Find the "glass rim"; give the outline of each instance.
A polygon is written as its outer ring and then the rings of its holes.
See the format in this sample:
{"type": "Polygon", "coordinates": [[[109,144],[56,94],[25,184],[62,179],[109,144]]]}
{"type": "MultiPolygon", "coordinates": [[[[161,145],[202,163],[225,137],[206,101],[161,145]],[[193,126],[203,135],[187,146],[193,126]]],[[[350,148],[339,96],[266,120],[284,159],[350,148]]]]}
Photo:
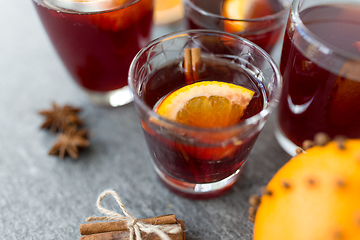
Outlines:
{"type": "MultiPolygon", "coordinates": [[[[360,57],[354,56],[354,55],[347,52],[338,48],[332,46],[321,39],[314,34],[307,28],[303,22],[300,17],[299,10],[301,3],[306,0],[294,0],[290,9],[290,17],[292,18],[294,25],[295,28],[300,29],[299,33],[306,41],[310,43],[308,44],[314,45],[318,48],[323,52],[330,53],[340,58],[351,60],[355,62],[359,62],[360,64],[360,57]]],[[[320,4],[318,5],[314,5],[317,6],[323,5],[325,4],[320,4]]]]}
{"type": "Polygon", "coordinates": [[[191,131],[206,132],[213,132],[213,133],[237,130],[247,126],[255,124],[259,122],[263,119],[265,120],[273,111],[277,105],[281,93],[282,85],[282,77],[279,69],[277,65],[270,55],[264,50],[252,42],[244,38],[237,35],[221,31],[201,29],[197,29],[195,30],[189,30],[173,32],[157,38],[153,40],[145,47],[138,52],[132,61],[129,69],[128,78],[128,84],[134,96],[134,102],[140,105],[141,108],[146,110],[150,118],[152,118],[164,122],[168,125],[173,126],[191,131]],[[172,121],[161,116],[156,113],[141,99],[139,97],[137,93],[132,80],[136,62],[138,61],[141,56],[155,45],[161,42],[166,41],[181,36],[192,34],[193,33],[216,35],[226,35],[245,43],[248,45],[253,47],[263,55],[265,59],[270,65],[274,74],[274,82],[278,85],[271,91],[275,91],[272,97],[260,112],[236,124],[230,126],[214,128],[205,128],[185,125],[172,121]]]}
{"type": "Polygon", "coordinates": [[[264,16],[265,17],[246,19],[238,19],[228,18],[217,14],[211,13],[201,8],[189,0],[182,0],[182,1],[187,3],[188,4],[194,9],[198,12],[202,14],[210,17],[217,18],[223,20],[228,20],[240,22],[251,22],[253,23],[277,19],[284,15],[285,14],[287,14],[289,9],[290,9],[291,3],[291,1],[287,7],[286,5],[284,9],[273,14],[264,16]]]}
{"type": "Polygon", "coordinates": [[[101,13],[114,11],[122,9],[128,7],[141,1],[142,0],[127,0],[123,2],[120,4],[114,4],[110,6],[106,7],[99,7],[98,9],[98,5],[102,3],[114,3],[114,1],[112,0],[82,0],[82,2],[79,2],[75,0],[32,0],[39,4],[45,5],[45,6],[49,8],[50,7],[55,9],[56,10],[67,13],[72,14],[86,14],[101,13]],[[75,10],[77,5],[78,6],[86,6],[90,8],[94,8],[92,10],[80,11],[75,10]],[[65,6],[61,4],[68,4],[68,6],[65,6]]]}

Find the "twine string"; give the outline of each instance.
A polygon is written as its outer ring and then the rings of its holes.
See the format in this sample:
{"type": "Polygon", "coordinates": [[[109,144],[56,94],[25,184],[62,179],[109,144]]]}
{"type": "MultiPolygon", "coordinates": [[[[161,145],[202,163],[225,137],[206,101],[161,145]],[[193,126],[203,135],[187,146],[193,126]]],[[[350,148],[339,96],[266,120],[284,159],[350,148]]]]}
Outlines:
{"type": "Polygon", "coordinates": [[[95,216],[86,218],[85,220],[86,222],[93,221],[125,221],[130,232],[130,240],[134,240],[134,235],[136,240],[142,240],[141,231],[148,233],[154,233],[158,235],[162,240],[171,240],[169,236],[165,233],[175,234],[180,232],[181,228],[174,226],[167,226],[147,224],[140,221],[136,218],[131,215],[127,210],[118,194],[112,190],[106,190],[100,194],[97,200],[96,205],[99,211],[108,216],[101,216],[97,217],[95,216]],[[111,195],[115,199],[118,204],[124,215],[107,209],[102,206],[101,203],[103,199],[106,195],[111,195]]]}

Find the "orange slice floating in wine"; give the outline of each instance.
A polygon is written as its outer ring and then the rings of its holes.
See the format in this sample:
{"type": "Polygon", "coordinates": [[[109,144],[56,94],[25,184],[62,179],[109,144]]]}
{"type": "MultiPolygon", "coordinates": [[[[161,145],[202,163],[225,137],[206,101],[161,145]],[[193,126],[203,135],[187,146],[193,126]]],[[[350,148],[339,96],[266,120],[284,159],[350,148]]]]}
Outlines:
{"type": "Polygon", "coordinates": [[[240,32],[246,30],[250,23],[245,21],[235,21],[238,20],[246,20],[258,18],[273,14],[272,8],[268,1],[269,0],[251,0],[253,1],[245,0],[225,0],[223,4],[222,11],[222,15],[227,18],[235,20],[228,20],[224,21],[224,30],[228,32],[240,32]]]}
{"type": "MultiPolygon", "coordinates": [[[[252,98],[254,94],[253,91],[237,85],[229,83],[214,81],[201,81],[185,86],[168,95],[155,109],[158,114],[168,119],[182,124],[205,128],[213,128],[230,126],[239,122],[252,98]]],[[[241,142],[229,142],[224,145],[218,144],[221,142],[225,143],[225,141],[236,135],[237,131],[220,133],[203,132],[199,134],[190,131],[182,133],[206,145],[201,146],[184,144],[178,143],[178,148],[182,150],[184,156],[192,157],[203,160],[212,160],[217,161],[227,157],[232,158],[241,142]]]]}
{"type": "Polygon", "coordinates": [[[184,15],[184,11],[182,1],[180,0],[155,0],[154,5],[154,23],[157,25],[163,25],[172,23],[178,21],[182,19],[184,15]]]}
{"type": "Polygon", "coordinates": [[[214,81],[203,81],[188,85],[187,85],[170,94],[157,106],[155,110],[159,115],[176,122],[197,127],[212,128],[229,126],[239,122],[252,98],[254,94],[253,91],[237,85],[229,83],[214,81]]]}

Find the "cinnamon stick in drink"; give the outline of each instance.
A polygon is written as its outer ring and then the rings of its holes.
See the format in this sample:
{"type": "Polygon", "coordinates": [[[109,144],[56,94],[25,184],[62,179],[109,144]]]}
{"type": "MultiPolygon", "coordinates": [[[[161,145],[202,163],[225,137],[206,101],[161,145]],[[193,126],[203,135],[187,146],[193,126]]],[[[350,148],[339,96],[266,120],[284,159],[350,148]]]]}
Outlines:
{"type": "Polygon", "coordinates": [[[186,82],[187,84],[191,84],[200,79],[200,73],[202,65],[201,56],[201,49],[199,48],[185,48],[184,51],[184,67],[186,82]]]}
{"type": "Polygon", "coordinates": [[[184,51],[184,69],[186,81],[187,84],[189,84],[193,83],[192,67],[192,63],[191,50],[190,48],[185,48],[184,51]]]}
{"type": "Polygon", "coordinates": [[[200,79],[201,67],[202,67],[201,54],[201,49],[199,48],[192,48],[191,51],[192,62],[192,66],[193,78],[194,82],[200,79]]]}

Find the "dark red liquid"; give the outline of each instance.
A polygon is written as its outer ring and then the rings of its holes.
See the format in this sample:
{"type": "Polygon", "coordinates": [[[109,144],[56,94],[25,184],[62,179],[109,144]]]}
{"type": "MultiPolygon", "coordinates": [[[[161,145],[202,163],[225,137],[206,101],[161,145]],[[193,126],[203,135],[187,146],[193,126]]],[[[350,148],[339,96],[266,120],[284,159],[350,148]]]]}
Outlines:
{"type": "MultiPolygon", "coordinates": [[[[270,52],[275,44],[276,44],[279,38],[284,26],[284,20],[279,23],[274,20],[268,20],[264,21],[255,23],[250,23],[248,29],[242,32],[236,33],[235,34],[239,35],[251,41],[259,46],[265,50],[265,51],[270,52]]],[[[201,15],[194,12],[190,12],[187,16],[188,26],[192,29],[208,29],[225,31],[224,24],[225,20],[221,20],[217,18],[201,15]]],[[[195,5],[208,12],[221,16],[222,6],[223,0],[212,0],[210,5],[208,0],[191,0],[195,5]]],[[[269,16],[270,15],[283,10],[283,6],[281,4],[278,0],[263,0],[269,2],[267,11],[269,16]]]]}
{"type": "MultiPolygon", "coordinates": [[[[211,141],[212,136],[206,137],[206,141],[196,140],[189,135],[174,131],[166,131],[156,124],[142,122],[149,149],[156,165],[161,171],[167,175],[180,181],[184,181],[190,183],[209,183],[219,181],[233,174],[241,167],[257,139],[258,133],[250,136],[245,139],[240,143],[228,143],[222,146],[219,142],[211,141]]],[[[255,91],[255,95],[247,108],[246,112],[242,119],[250,117],[258,113],[263,109],[264,101],[264,96],[259,87],[257,82],[248,74],[243,71],[240,67],[233,67],[231,64],[227,65],[222,64],[214,66],[211,61],[204,60],[206,66],[202,73],[201,80],[214,80],[234,83],[255,91]]],[[[143,93],[142,98],[150,107],[154,107],[156,103],[166,95],[186,85],[185,75],[180,62],[173,62],[151,75],[142,90],[143,93]]]]}
{"type": "Polygon", "coordinates": [[[50,38],[57,52],[68,70],[73,77],[80,85],[86,89],[94,91],[108,91],[118,89],[127,85],[127,79],[128,69],[133,58],[139,50],[149,42],[152,17],[152,0],[142,0],[142,1],[122,9],[100,13],[75,13],[59,12],[44,5],[35,2],[35,7],[50,38]]]}
{"type": "MultiPolygon", "coordinates": [[[[288,27],[285,36],[281,62],[281,70],[284,80],[283,94],[279,106],[279,121],[281,129],[288,138],[299,147],[305,139],[312,139],[317,132],[326,132],[332,137],[339,135],[355,138],[360,138],[360,82],[352,80],[348,73],[355,69],[346,69],[346,64],[340,66],[336,73],[336,66],[321,67],[310,58],[305,56],[294,44],[293,31],[288,27]]],[[[327,5],[319,7],[312,7],[301,12],[300,16],[306,27],[331,48],[360,60],[360,39],[360,6],[344,5],[327,5]]]]}

